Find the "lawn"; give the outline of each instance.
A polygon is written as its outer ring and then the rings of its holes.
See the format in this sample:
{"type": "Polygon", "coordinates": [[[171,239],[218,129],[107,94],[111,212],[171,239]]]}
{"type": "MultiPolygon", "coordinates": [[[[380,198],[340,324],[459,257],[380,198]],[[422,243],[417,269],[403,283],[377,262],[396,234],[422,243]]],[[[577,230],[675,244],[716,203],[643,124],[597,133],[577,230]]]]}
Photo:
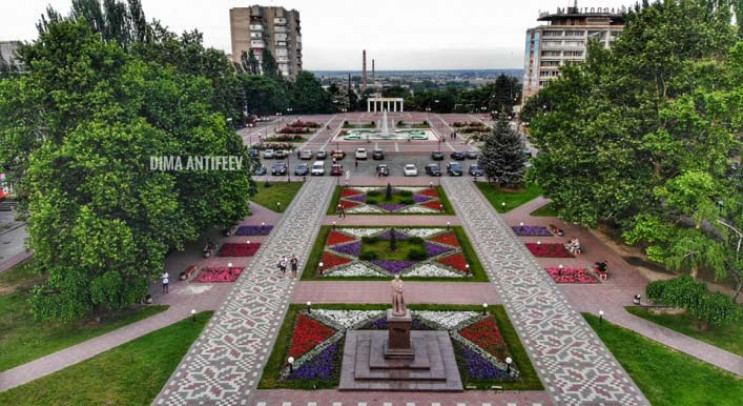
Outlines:
{"type": "Polygon", "coordinates": [[[271,181],[268,188],[264,182],[257,182],[257,194],[251,198],[251,201],[276,212],[284,212],[291,202],[299,190],[304,184],[304,182],[297,182],[271,181]],[[276,205],[280,202],[280,206],[276,205]]]}
{"type": "MultiPolygon", "coordinates": [[[[339,377],[337,373],[332,381],[312,380],[303,381],[295,380],[288,381],[279,379],[280,372],[285,366],[292,340],[292,336],[297,318],[301,310],[305,309],[305,305],[291,304],[289,308],[258,386],[261,389],[291,388],[296,389],[326,389],[338,387],[339,377]]],[[[501,386],[506,390],[544,390],[542,385],[515,330],[502,306],[489,306],[488,312],[494,316],[498,327],[511,355],[521,374],[520,379],[514,382],[474,381],[466,381],[466,374],[462,374],[463,384],[476,386],[480,389],[486,389],[495,384],[501,386]]],[[[413,312],[417,310],[442,311],[482,311],[482,307],[478,306],[424,304],[408,305],[413,312]]],[[[313,309],[326,309],[380,310],[389,308],[389,305],[379,304],[325,304],[321,305],[313,305],[313,309]]],[[[334,366],[338,369],[343,354],[340,350],[334,366]]],[[[461,364],[462,359],[458,359],[460,371],[467,367],[461,364]]],[[[340,339],[341,347],[345,339],[340,339]]]]}
{"type": "Polygon", "coordinates": [[[34,321],[28,305],[31,286],[44,279],[33,272],[33,261],[28,261],[0,274],[0,336],[0,371],[6,370],[79,343],[167,310],[167,306],[158,306],[136,307],[128,310],[102,315],[99,323],[89,320],[67,323],[42,323],[34,321]]]}
{"type": "Polygon", "coordinates": [[[526,185],[524,189],[514,191],[506,190],[502,190],[485,182],[477,182],[476,185],[498,213],[506,213],[519,206],[534,199],[542,194],[542,190],[538,185],[531,183],[526,185]]]}
{"type": "Polygon", "coordinates": [[[583,315],[616,358],[654,406],[740,406],[743,398],[743,380],[737,378],[733,375],[685,354],[680,353],[631,331],[614,325],[604,320],[600,326],[597,317],[589,314],[583,315]]]}
{"type": "Polygon", "coordinates": [[[557,217],[559,213],[555,210],[554,206],[550,203],[536,210],[530,214],[531,216],[540,217],[557,217]]]}
{"type": "Polygon", "coordinates": [[[396,241],[396,251],[390,251],[390,241],[375,239],[367,239],[363,242],[360,257],[362,259],[370,259],[383,258],[386,260],[415,260],[415,254],[418,253],[425,256],[426,250],[423,240],[418,238],[410,238],[412,239],[396,241]]]}
{"type": "Polygon", "coordinates": [[[212,311],[197,314],[194,321],[189,318],[144,336],[98,355],[90,359],[24,385],[0,393],[0,403],[4,406],[38,405],[53,406],[76,405],[103,405],[110,406],[149,405],[157,395],[212,315],[212,311]]]}
{"type": "Polygon", "coordinates": [[[708,331],[701,331],[699,320],[689,314],[669,315],[660,315],[652,314],[647,308],[631,306],[626,308],[630,313],[683,334],[708,343],[712,345],[733,353],[743,356],[743,323],[733,323],[724,327],[718,327],[710,325],[708,331]]]}

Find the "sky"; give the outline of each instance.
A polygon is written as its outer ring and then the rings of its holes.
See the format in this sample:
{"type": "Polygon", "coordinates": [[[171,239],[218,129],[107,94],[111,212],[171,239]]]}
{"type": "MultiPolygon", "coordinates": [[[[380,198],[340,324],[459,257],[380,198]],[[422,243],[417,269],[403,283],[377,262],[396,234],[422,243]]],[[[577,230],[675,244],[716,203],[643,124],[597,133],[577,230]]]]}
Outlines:
{"type": "MultiPolygon", "coordinates": [[[[299,10],[301,19],[304,66],[305,70],[361,70],[361,51],[366,48],[369,67],[374,57],[377,70],[474,69],[504,69],[523,68],[525,30],[540,24],[536,20],[540,11],[553,11],[572,4],[572,0],[518,0],[514,1],[492,0],[375,0],[368,2],[353,0],[265,0],[261,3],[236,0],[141,0],[148,20],[157,19],[177,33],[196,28],[204,33],[204,44],[231,53],[229,9],[257,4],[299,10]]],[[[37,35],[35,24],[48,4],[64,14],[69,12],[71,0],[0,0],[0,40],[34,40],[37,35]]],[[[591,0],[578,2],[578,7],[617,7],[634,5],[635,0],[591,0]]]]}

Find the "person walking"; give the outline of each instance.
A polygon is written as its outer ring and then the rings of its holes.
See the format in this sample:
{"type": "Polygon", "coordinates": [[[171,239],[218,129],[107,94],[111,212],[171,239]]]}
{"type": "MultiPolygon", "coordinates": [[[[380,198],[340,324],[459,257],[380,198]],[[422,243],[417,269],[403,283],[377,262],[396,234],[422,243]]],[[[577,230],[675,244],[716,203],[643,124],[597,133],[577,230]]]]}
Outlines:
{"type": "Polygon", "coordinates": [[[292,256],[290,260],[290,262],[292,277],[293,279],[297,277],[298,261],[298,260],[294,254],[292,254],[292,256]]]}
{"type": "Polygon", "coordinates": [[[341,204],[340,211],[340,217],[344,219],[346,218],[346,213],[345,206],[344,208],[341,204]]]}
{"type": "Polygon", "coordinates": [[[162,273],[162,284],[163,294],[168,294],[169,292],[169,275],[167,271],[164,271],[163,275],[162,273]]]}
{"type": "Polygon", "coordinates": [[[358,158],[355,162],[355,169],[358,169],[359,163],[358,158]]]}
{"type": "Polygon", "coordinates": [[[278,264],[278,267],[282,273],[282,277],[285,276],[287,265],[287,260],[285,256],[281,258],[278,264]]]}

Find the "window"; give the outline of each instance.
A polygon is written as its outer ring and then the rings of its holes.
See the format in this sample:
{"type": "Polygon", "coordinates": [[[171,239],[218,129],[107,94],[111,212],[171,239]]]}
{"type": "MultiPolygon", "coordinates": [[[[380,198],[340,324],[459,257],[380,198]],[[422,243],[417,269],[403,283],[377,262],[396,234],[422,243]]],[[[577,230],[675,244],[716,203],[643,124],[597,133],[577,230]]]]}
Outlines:
{"type": "Polygon", "coordinates": [[[561,56],[561,52],[559,51],[543,51],[542,53],[542,57],[557,57],[561,56]]]}

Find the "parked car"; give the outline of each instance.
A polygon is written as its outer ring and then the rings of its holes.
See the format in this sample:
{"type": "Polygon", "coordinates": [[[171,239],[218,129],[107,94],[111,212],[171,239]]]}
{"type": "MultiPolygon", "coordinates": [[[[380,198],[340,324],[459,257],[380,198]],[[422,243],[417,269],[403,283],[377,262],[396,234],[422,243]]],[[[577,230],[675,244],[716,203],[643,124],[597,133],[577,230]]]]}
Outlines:
{"type": "Polygon", "coordinates": [[[417,176],[418,174],[417,167],[413,164],[405,164],[403,172],[404,172],[404,176],[417,176]]]}
{"type": "Polygon", "coordinates": [[[337,160],[341,160],[345,158],[346,153],[342,150],[338,149],[339,150],[333,150],[331,153],[331,157],[337,159],[337,160]]]}
{"type": "Polygon", "coordinates": [[[381,149],[374,149],[372,153],[372,159],[375,160],[384,160],[385,156],[384,155],[384,151],[381,149]]]}
{"type": "Polygon", "coordinates": [[[451,159],[452,159],[460,161],[466,159],[466,156],[464,152],[459,151],[455,151],[450,154],[451,159]]]}
{"type": "Polygon", "coordinates": [[[442,173],[439,165],[437,164],[427,164],[425,168],[425,172],[430,176],[442,176],[442,173]]]}
{"type": "Polygon", "coordinates": [[[339,164],[336,164],[332,165],[330,173],[331,176],[342,176],[343,172],[343,166],[339,164]]]}
{"type": "Polygon", "coordinates": [[[276,150],[275,153],[275,158],[278,159],[285,159],[288,157],[289,153],[287,150],[276,150]]]}
{"type": "Polygon", "coordinates": [[[249,151],[249,156],[252,158],[259,158],[260,156],[260,152],[259,150],[255,148],[251,148],[249,151]]]}
{"type": "Polygon", "coordinates": [[[467,159],[477,159],[478,157],[478,152],[475,150],[470,150],[465,152],[465,155],[467,159]]]}
{"type": "Polygon", "coordinates": [[[462,176],[463,173],[461,165],[457,162],[452,161],[447,164],[447,171],[448,175],[453,176],[462,176]]]}
{"type": "Polygon", "coordinates": [[[376,168],[377,177],[378,176],[389,176],[389,169],[388,165],[384,164],[378,164],[376,168]]]}
{"type": "Polygon", "coordinates": [[[474,177],[480,177],[484,175],[484,172],[482,168],[481,168],[476,164],[471,164],[469,167],[469,174],[474,177]]]}
{"type": "Polygon", "coordinates": [[[314,176],[322,176],[325,174],[324,163],[323,161],[317,160],[312,164],[311,175],[314,176]]]}
{"type": "Polygon", "coordinates": [[[323,150],[319,151],[318,151],[315,156],[317,160],[325,160],[327,157],[327,152],[323,150]]]}
{"type": "Polygon", "coordinates": [[[444,160],[444,155],[443,153],[438,151],[433,151],[435,152],[432,152],[431,156],[434,161],[440,161],[444,160]]]}
{"type": "Polygon", "coordinates": [[[254,175],[259,176],[265,175],[267,174],[267,170],[265,166],[260,166],[256,168],[255,168],[253,172],[254,175]]]}
{"type": "Polygon", "coordinates": [[[369,157],[365,148],[357,148],[355,151],[355,158],[359,160],[365,160],[369,157]]]}
{"type": "Polygon", "coordinates": [[[275,176],[279,176],[286,175],[287,173],[288,167],[287,169],[287,164],[283,162],[280,162],[273,165],[271,170],[271,174],[275,176]]]}
{"type": "Polygon", "coordinates": [[[305,160],[311,160],[313,156],[313,154],[311,150],[302,150],[300,153],[300,159],[305,160]]]}
{"type": "Polygon", "coordinates": [[[266,149],[264,152],[263,158],[266,159],[274,159],[275,157],[275,151],[272,149],[266,149]]]}
{"type": "Polygon", "coordinates": [[[297,176],[307,176],[309,172],[309,168],[308,164],[304,163],[300,164],[299,164],[295,167],[294,174],[297,176]]]}

